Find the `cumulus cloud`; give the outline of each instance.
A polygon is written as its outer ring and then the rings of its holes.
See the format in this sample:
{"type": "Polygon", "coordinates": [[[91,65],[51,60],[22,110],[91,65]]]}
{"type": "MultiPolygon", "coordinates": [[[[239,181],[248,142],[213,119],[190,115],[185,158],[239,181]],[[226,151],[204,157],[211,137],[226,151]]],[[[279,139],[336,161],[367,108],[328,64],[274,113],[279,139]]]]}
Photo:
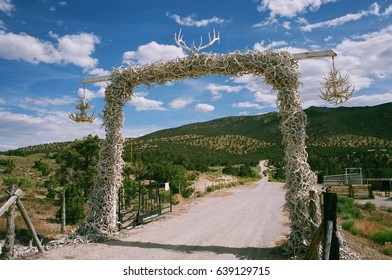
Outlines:
{"type": "Polygon", "coordinates": [[[58,38],[58,45],[61,56],[63,61],[88,69],[94,67],[98,62],[98,60],[91,57],[91,55],[95,49],[95,44],[100,43],[100,38],[92,34],[86,33],[80,33],[82,34],[70,35],[66,35],[58,38]]]}
{"type": "Polygon", "coordinates": [[[128,102],[128,104],[134,107],[135,107],[136,111],[140,111],[153,110],[163,111],[166,110],[163,106],[164,103],[161,101],[152,100],[145,97],[148,94],[140,92],[136,92],[132,97],[131,101],[128,102]]]}
{"type": "Polygon", "coordinates": [[[217,100],[221,98],[222,96],[222,92],[235,93],[240,91],[243,87],[241,86],[235,86],[223,85],[219,85],[214,83],[210,83],[207,87],[207,91],[208,89],[212,94],[213,95],[212,100],[217,100]]]}
{"type": "Polygon", "coordinates": [[[175,20],[179,25],[188,26],[193,27],[191,26],[200,27],[206,26],[213,23],[219,24],[221,25],[227,22],[225,19],[222,19],[215,16],[211,18],[198,20],[195,19],[196,15],[191,15],[184,17],[179,16],[181,15],[167,13],[166,16],[175,20]]]}
{"type": "Polygon", "coordinates": [[[171,108],[176,109],[180,109],[185,107],[189,104],[193,102],[193,99],[189,98],[177,98],[173,100],[169,103],[169,104],[171,108]]]}
{"type": "Polygon", "coordinates": [[[15,6],[12,2],[11,0],[0,0],[0,11],[5,13],[6,15],[11,16],[12,12],[15,10],[15,6]]]}
{"type": "Polygon", "coordinates": [[[0,58],[11,60],[23,60],[34,64],[43,63],[53,64],[68,63],[87,69],[93,68],[98,62],[98,60],[91,57],[91,56],[95,49],[95,44],[99,43],[100,39],[96,35],[88,33],[84,33],[72,35],[59,36],[51,31],[50,36],[57,40],[58,46],[48,41],[42,41],[30,35],[22,33],[21,34],[7,33],[3,31],[0,31],[0,58]]]}
{"type": "Polygon", "coordinates": [[[373,82],[375,78],[384,79],[392,74],[392,70],[390,66],[392,63],[392,51],[390,47],[392,44],[392,25],[379,31],[366,34],[346,40],[337,45],[335,49],[339,56],[336,62],[338,67],[342,67],[350,75],[357,90],[367,87],[373,82]]]}
{"type": "Polygon", "coordinates": [[[204,113],[213,111],[215,108],[214,106],[207,104],[201,103],[203,104],[197,104],[195,107],[195,111],[198,112],[204,113]]]}
{"type": "Polygon", "coordinates": [[[68,112],[57,111],[55,112],[47,112],[38,116],[34,116],[9,112],[0,110],[0,150],[5,150],[14,149],[31,145],[46,143],[66,141],[71,141],[75,139],[84,137],[89,134],[104,136],[104,132],[101,128],[101,124],[100,120],[96,120],[93,124],[82,124],[74,122],[68,118],[68,112]]]}
{"type": "Polygon", "coordinates": [[[184,57],[187,55],[183,51],[183,49],[179,47],[173,45],[169,45],[159,44],[154,41],[147,44],[139,46],[137,51],[128,51],[123,54],[123,63],[128,63],[142,65],[160,60],[165,61],[179,57],[184,57]]]}
{"type": "Polygon", "coordinates": [[[297,0],[293,1],[281,0],[262,0],[260,4],[257,8],[260,12],[270,10],[270,17],[273,18],[277,16],[286,17],[291,18],[307,10],[307,9],[314,10],[319,9],[321,5],[331,2],[335,2],[337,0],[297,0]]]}

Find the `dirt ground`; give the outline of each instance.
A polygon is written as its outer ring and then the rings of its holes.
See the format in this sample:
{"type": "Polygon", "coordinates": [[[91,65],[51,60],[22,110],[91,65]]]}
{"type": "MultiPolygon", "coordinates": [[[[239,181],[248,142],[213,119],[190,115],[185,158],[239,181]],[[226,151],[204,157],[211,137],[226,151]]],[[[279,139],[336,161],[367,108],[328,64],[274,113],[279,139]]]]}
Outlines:
{"type": "Polygon", "coordinates": [[[271,183],[264,178],[258,182],[251,185],[221,190],[200,198],[194,198],[183,202],[174,208],[173,212],[162,216],[157,220],[123,232],[118,239],[102,243],[93,243],[73,245],[69,245],[51,250],[42,255],[37,255],[33,259],[58,260],[129,260],[133,259],[154,260],[195,259],[203,260],[214,259],[224,260],[239,259],[283,259],[279,245],[289,231],[287,227],[288,219],[283,212],[284,196],[283,183],[271,183]]]}

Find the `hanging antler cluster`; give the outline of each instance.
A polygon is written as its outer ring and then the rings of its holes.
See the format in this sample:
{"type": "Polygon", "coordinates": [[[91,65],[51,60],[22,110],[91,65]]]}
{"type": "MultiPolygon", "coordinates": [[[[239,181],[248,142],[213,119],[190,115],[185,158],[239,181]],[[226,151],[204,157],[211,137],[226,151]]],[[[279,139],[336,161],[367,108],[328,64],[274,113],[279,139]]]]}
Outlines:
{"type": "Polygon", "coordinates": [[[198,54],[201,50],[206,48],[210,46],[216,42],[216,41],[220,42],[219,31],[217,35],[214,28],[213,33],[213,37],[212,39],[210,33],[208,33],[209,40],[209,44],[203,45],[203,40],[201,35],[199,47],[198,45],[197,48],[195,44],[194,41],[190,47],[188,47],[183,39],[183,35],[181,33],[181,28],[178,35],[178,38],[176,32],[175,34],[175,38],[174,38],[177,45],[187,51],[192,55],[198,54]]]}
{"type": "Polygon", "coordinates": [[[335,67],[334,61],[334,57],[332,57],[332,66],[331,70],[327,76],[322,79],[326,80],[320,84],[324,87],[324,91],[320,91],[321,93],[320,98],[330,103],[335,105],[340,104],[346,101],[351,98],[354,94],[355,89],[349,82],[349,78],[347,75],[343,76],[335,67]]]}
{"type": "Polygon", "coordinates": [[[88,115],[87,111],[91,109],[93,106],[88,102],[86,97],[84,96],[79,98],[79,102],[75,102],[75,109],[81,111],[77,113],[73,113],[69,114],[69,118],[74,121],[77,122],[85,122],[92,123],[97,117],[97,116],[94,111],[91,115],[88,115]]]}

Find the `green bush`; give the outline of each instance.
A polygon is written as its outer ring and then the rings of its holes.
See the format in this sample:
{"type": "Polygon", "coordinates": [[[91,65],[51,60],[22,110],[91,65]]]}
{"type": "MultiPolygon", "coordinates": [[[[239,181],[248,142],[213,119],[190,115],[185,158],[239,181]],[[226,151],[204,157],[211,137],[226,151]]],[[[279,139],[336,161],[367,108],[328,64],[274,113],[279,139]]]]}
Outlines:
{"type": "Polygon", "coordinates": [[[351,219],[346,219],[348,220],[343,221],[342,226],[343,229],[349,231],[352,229],[355,224],[355,220],[351,219]]]}
{"type": "Polygon", "coordinates": [[[382,250],[384,251],[383,252],[385,255],[392,256],[392,249],[390,248],[386,248],[382,250]]]}
{"type": "Polygon", "coordinates": [[[373,241],[380,244],[384,244],[388,242],[392,242],[392,231],[386,230],[381,230],[383,231],[379,231],[373,234],[370,238],[373,241]]]}
{"type": "Polygon", "coordinates": [[[338,197],[337,211],[343,218],[344,219],[358,219],[362,217],[360,210],[354,203],[355,202],[354,198],[342,196],[338,197]]]}
{"type": "Polygon", "coordinates": [[[372,212],[376,211],[376,205],[373,203],[369,201],[367,203],[366,201],[365,208],[368,212],[372,212]]]}

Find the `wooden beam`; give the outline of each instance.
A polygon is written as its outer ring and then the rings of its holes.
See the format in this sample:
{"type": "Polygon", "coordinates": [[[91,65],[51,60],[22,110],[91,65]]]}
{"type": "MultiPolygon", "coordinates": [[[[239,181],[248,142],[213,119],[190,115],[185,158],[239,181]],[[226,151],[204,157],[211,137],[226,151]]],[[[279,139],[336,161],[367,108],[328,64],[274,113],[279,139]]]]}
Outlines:
{"type": "Polygon", "coordinates": [[[18,189],[8,200],[0,209],[0,218],[8,209],[19,197],[22,193],[22,190],[18,189]]]}
{"type": "Polygon", "coordinates": [[[83,84],[95,83],[100,82],[108,81],[112,79],[112,76],[110,75],[102,75],[104,76],[89,77],[85,78],[80,82],[83,84]]]}
{"type": "Polygon", "coordinates": [[[333,57],[337,55],[334,51],[330,50],[322,50],[324,51],[319,51],[307,52],[292,54],[294,60],[301,60],[318,58],[333,57]]]}
{"type": "MultiPolygon", "coordinates": [[[[326,50],[322,51],[317,51],[307,52],[292,54],[294,60],[298,60],[311,59],[318,58],[333,57],[337,55],[334,51],[330,50],[326,50]]],[[[97,83],[100,82],[109,81],[113,78],[112,77],[111,75],[102,75],[104,76],[89,77],[85,78],[80,82],[83,84],[97,83]]]]}

